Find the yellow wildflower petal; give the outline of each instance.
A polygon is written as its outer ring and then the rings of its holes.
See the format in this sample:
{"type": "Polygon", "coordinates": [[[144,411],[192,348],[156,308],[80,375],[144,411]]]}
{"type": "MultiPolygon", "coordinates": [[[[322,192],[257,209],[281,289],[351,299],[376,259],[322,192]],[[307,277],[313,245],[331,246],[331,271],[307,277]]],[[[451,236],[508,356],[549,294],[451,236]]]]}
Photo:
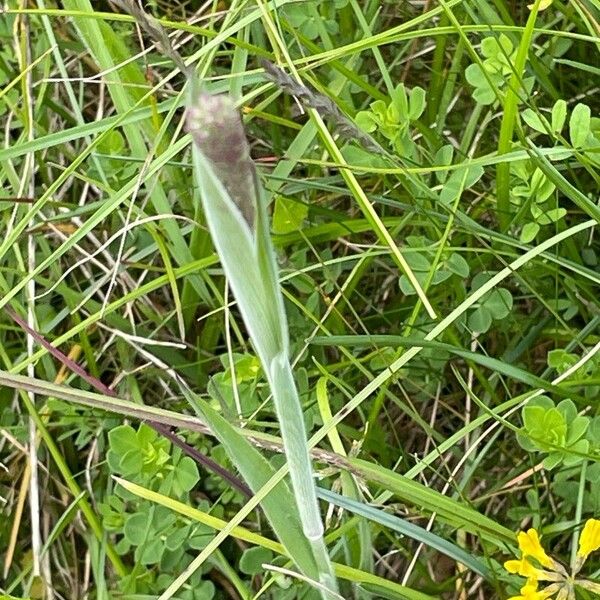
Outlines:
{"type": "Polygon", "coordinates": [[[546,567],[553,567],[553,561],[546,553],[541,545],[537,531],[532,528],[525,532],[519,532],[517,538],[519,547],[524,557],[533,557],[541,564],[546,567]]]}
{"type": "Polygon", "coordinates": [[[537,581],[539,574],[542,572],[534,566],[524,557],[519,560],[512,560],[504,562],[504,567],[509,573],[518,574],[529,579],[537,581]]]}
{"type": "Polygon", "coordinates": [[[523,596],[524,600],[545,600],[551,596],[552,594],[544,590],[537,590],[537,585],[529,585],[529,584],[520,589],[523,596]]]}
{"type": "Polygon", "coordinates": [[[528,584],[521,588],[519,596],[514,596],[508,599],[511,600],[545,600],[547,597],[542,590],[542,592],[537,591],[537,584],[528,584]]]}
{"type": "Polygon", "coordinates": [[[579,541],[579,548],[577,554],[585,560],[590,553],[600,548],[600,520],[593,519],[589,519],[586,523],[581,534],[579,541]]]}

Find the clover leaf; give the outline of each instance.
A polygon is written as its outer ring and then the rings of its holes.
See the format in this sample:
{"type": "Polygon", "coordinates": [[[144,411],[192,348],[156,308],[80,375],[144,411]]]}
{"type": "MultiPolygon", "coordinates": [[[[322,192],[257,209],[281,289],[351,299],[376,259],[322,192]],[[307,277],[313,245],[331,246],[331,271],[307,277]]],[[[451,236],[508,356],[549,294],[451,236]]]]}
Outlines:
{"type": "MultiPolygon", "coordinates": [[[[594,383],[600,375],[600,361],[593,357],[573,372],[572,375],[575,381],[580,381],[584,389],[584,394],[586,398],[591,399],[596,397],[600,390],[600,386],[594,383]]],[[[554,349],[548,353],[547,360],[548,366],[556,370],[557,374],[562,374],[573,367],[580,359],[578,355],[569,352],[563,349],[554,349]]]]}
{"type": "Polygon", "coordinates": [[[378,132],[386,138],[395,151],[403,156],[409,157],[414,154],[415,146],[411,138],[410,131],[411,124],[418,120],[425,109],[426,103],[426,91],[417,85],[408,91],[404,84],[399,84],[391,93],[390,101],[387,103],[382,100],[378,100],[370,104],[369,110],[358,112],[355,118],[356,125],[367,133],[378,132]]]}
{"type": "Polygon", "coordinates": [[[270,563],[273,559],[273,555],[270,550],[257,546],[245,550],[240,559],[239,565],[240,571],[248,575],[255,575],[260,573],[264,570],[262,566],[265,563],[270,563]]]}
{"type": "Polygon", "coordinates": [[[542,396],[530,401],[522,410],[523,426],[517,436],[517,440],[521,447],[530,452],[539,452],[547,454],[543,462],[545,469],[551,469],[562,463],[567,467],[579,463],[582,459],[581,454],[589,453],[590,443],[585,437],[591,420],[587,417],[577,415],[577,408],[571,399],[564,399],[556,407],[550,398],[542,396]]]}
{"type": "MultiPolygon", "coordinates": [[[[498,93],[502,94],[507,87],[514,68],[513,66],[517,52],[508,36],[501,34],[498,38],[491,36],[484,39],[481,44],[481,52],[484,58],[481,64],[470,64],[465,71],[465,77],[468,83],[475,88],[473,92],[473,99],[480,105],[492,105],[497,99],[498,93]]],[[[525,90],[529,92],[533,86],[534,77],[525,77],[523,83],[525,90]]]]}
{"type": "MultiPolygon", "coordinates": [[[[505,288],[496,288],[484,294],[469,315],[467,321],[469,328],[473,331],[479,333],[485,333],[490,327],[493,321],[505,319],[512,310],[513,300],[511,292],[505,288]]],[[[472,293],[480,288],[493,274],[489,272],[483,272],[477,274],[473,279],[471,286],[472,293]]]]}
{"type": "MultiPolygon", "coordinates": [[[[420,285],[424,285],[428,280],[436,250],[431,249],[431,242],[427,238],[416,236],[408,236],[407,241],[412,248],[419,248],[420,252],[407,252],[405,258],[420,285]]],[[[461,255],[455,252],[453,253],[444,253],[441,259],[437,264],[429,282],[429,286],[436,286],[449,279],[453,274],[463,278],[469,277],[469,265],[461,255]]],[[[414,286],[410,282],[406,275],[402,274],[399,280],[400,289],[407,296],[415,294],[414,286]]]]}

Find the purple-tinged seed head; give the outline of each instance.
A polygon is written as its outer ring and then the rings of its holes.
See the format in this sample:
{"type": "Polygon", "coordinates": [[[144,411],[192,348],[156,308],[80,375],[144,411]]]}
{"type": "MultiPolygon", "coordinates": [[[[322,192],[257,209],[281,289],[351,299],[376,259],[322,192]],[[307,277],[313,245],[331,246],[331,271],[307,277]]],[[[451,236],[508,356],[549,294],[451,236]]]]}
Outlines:
{"type": "Polygon", "coordinates": [[[205,158],[209,161],[214,172],[249,225],[253,229],[258,198],[257,177],[255,167],[250,154],[250,149],[239,112],[229,96],[200,93],[189,106],[186,115],[187,129],[191,135],[195,144],[205,158]]]}

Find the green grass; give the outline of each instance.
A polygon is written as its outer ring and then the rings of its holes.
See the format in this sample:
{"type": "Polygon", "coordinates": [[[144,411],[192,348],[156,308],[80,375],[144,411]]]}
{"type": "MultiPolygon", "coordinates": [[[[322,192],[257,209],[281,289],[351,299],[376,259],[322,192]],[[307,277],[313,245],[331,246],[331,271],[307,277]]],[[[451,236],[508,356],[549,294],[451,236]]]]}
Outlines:
{"type": "MultiPolygon", "coordinates": [[[[0,12],[0,443],[0,598],[245,599],[505,599],[517,595],[525,580],[501,568],[517,551],[516,531],[537,528],[546,551],[570,570],[575,564],[583,522],[600,516],[600,377],[598,208],[600,131],[597,58],[600,45],[600,2],[592,0],[516,3],[507,0],[411,2],[364,0],[237,0],[205,3],[165,0],[143,3],[156,22],[103,1],[7,1],[0,12]],[[243,117],[232,154],[247,140],[260,185],[241,182],[253,204],[254,222],[232,190],[250,162],[214,163],[220,139],[195,147],[186,126],[185,109],[205,110],[208,96],[199,96],[196,81],[204,94],[229,94],[243,117]]],[[[600,557],[592,553],[577,576],[598,582],[600,557]]],[[[573,600],[594,598],[594,585],[579,583],[573,600]]]]}

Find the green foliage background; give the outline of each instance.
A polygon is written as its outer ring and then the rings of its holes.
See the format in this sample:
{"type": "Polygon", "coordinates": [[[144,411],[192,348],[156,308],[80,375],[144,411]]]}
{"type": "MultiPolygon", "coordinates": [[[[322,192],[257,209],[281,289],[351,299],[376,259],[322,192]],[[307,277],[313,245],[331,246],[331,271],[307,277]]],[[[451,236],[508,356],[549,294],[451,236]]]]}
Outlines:
{"type": "MultiPolygon", "coordinates": [[[[290,334],[290,354],[317,477],[326,543],[344,598],[509,598],[523,581],[500,566],[516,550],[514,531],[536,526],[553,555],[568,565],[574,554],[579,526],[600,512],[600,414],[598,193],[600,180],[599,46],[600,6],[597,0],[556,0],[547,8],[502,0],[403,2],[364,0],[236,0],[206,3],[158,0],[144,4],[210,94],[230,94],[239,107],[266,199],[290,334]],[[263,58],[283,71],[279,79],[265,72],[263,58]]],[[[183,124],[188,81],[162,46],[122,7],[108,2],[7,0],[0,10],[0,558],[0,598],[317,599],[320,591],[295,574],[307,548],[289,543],[266,518],[269,505],[282,519],[291,502],[286,487],[266,480],[286,463],[270,388],[212,245],[193,172],[191,142],[183,124]],[[255,464],[260,485],[253,504],[221,475],[223,470],[238,478],[255,464]],[[51,342],[92,376],[84,379],[39,340],[51,342]],[[175,428],[179,443],[150,427],[152,419],[175,428]],[[215,462],[211,471],[186,453],[187,446],[215,462]]],[[[593,554],[586,563],[587,577],[598,578],[600,559],[593,554]]]]}

